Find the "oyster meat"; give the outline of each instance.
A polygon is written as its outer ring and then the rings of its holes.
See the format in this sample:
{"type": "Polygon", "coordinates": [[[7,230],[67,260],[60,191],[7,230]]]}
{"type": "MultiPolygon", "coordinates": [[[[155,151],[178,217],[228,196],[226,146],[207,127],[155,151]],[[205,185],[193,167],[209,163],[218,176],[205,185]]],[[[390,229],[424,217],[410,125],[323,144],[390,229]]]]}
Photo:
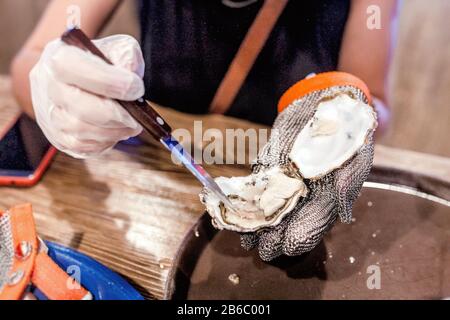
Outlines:
{"type": "Polygon", "coordinates": [[[201,195],[201,200],[206,206],[207,210],[214,220],[215,225],[220,229],[225,229],[242,232],[252,232],[264,227],[273,226],[279,223],[285,215],[291,211],[297,203],[301,197],[305,197],[307,193],[307,188],[302,179],[297,176],[289,176],[281,167],[274,167],[274,168],[244,177],[233,177],[229,178],[221,177],[215,179],[217,183],[228,197],[234,206],[235,210],[229,210],[225,208],[220,200],[212,193],[205,190],[201,195]]]}

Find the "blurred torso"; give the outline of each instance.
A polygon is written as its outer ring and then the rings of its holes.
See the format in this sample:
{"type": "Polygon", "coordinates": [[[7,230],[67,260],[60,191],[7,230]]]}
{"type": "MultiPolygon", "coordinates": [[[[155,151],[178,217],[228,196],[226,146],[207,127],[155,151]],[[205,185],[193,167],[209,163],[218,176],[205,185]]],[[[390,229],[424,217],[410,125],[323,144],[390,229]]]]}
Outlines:
{"type": "MultiPolygon", "coordinates": [[[[206,113],[217,89],[249,28],[262,5],[262,1],[200,0],[167,1],[159,0],[141,1],[141,16],[142,44],[146,65],[145,79],[147,98],[160,104],[191,113],[206,113]],[[229,3],[250,3],[240,8],[230,7],[229,3]]],[[[312,72],[322,72],[336,69],[342,37],[349,10],[349,1],[323,0],[313,1],[290,1],[284,11],[235,100],[227,114],[233,116],[271,125],[276,116],[276,105],[280,96],[290,86],[312,72]]]]}

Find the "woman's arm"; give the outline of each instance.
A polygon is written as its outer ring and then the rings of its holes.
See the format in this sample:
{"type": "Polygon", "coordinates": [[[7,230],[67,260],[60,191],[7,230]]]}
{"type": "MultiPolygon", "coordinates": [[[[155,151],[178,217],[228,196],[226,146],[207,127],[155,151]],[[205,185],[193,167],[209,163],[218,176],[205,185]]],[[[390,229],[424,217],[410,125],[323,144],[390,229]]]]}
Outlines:
{"type": "Polygon", "coordinates": [[[375,106],[377,110],[379,121],[379,132],[383,132],[388,124],[390,112],[388,106],[389,100],[389,95],[387,91],[387,80],[388,72],[391,60],[391,55],[395,38],[395,27],[393,22],[396,12],[398,0],[352,0],[351,8],[344,35],[340,55],[339,66],[339,70],[353,74],[359,77],[368,85],[371,92],[375,98],[375,106]],[[367,8],[379,8],[380,17],[380,29],[370,29],[371,23],[377,12],[367,8]]]}
{"type": "Polygon", "coordinates": [[[74,5],[80,7],[80,15],[81,26],[88,36],[95,38],[109,18],[120,3],[120,0],[53,0],[50,3],[35,29],[20,51],[13,60],[11,67],[11,72],[13,87],[13,91],[20,105],[29,115],[33,115],[33,111],[30,93],[29,74],[31,70],[38,60],[45,45],[60,36],[67,26],[67,21],[69,17],[67,10],[69,7],[74,5]]]}

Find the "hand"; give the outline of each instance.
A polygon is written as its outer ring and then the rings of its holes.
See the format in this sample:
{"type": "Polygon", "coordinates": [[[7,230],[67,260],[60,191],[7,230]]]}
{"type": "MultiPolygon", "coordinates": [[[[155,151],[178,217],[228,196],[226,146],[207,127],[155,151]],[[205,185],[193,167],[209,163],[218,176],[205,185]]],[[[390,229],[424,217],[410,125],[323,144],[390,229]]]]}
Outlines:
{"type": "Polygon", "coordinates": [[[144,72],[144,62],[140,46],[134,38],[124,35],[117,35],[93,41],[96,45],[114,65],[108,64],[97,57],[80,49],[65,44],[60,40],[55,40],[46,46],[39,61],[30,73],[30,81],[33,106],[37,121],[48,140],[58,149],[76,158],[85,158],[97,155],[111,148],[118,142],[140,134],[142,128],[119,104],[112,99],[131,101],[141,98],[145,91],[142,79],[144,72]]]}
{"type": "MultiPolygon", "coordinates": [[[[281,223],[274,227],[251,233],[241,235],[241,246],[248,250],[257,247],[261,258],[267,262],[283,254],[291,256],[301,254],[312,250],[322,239],[326,231],[330,229],[338,215],[343,223],[350,223],[352,218],[352,206],[370,172],[373,158],[373,139],[371,135],[365,145],[344,165],[316,181],[308,183],[309,193],[305,199],[297,204],[293,211],[288,214],[281,223]]],[[[274,124],[274,133],[268,143],[261,152],[253,167],[253,172],[256,172],[262,168],[276,166],[288,162],[288,155],[294,141],[298,134],[314,114],[319,101],[328,95],[339,92],[339,86],[332,89],[322,90],[306,96],[294,102],[279,115],[274,124]]],[[[361,91],[353,87],[346,89],[356,97],[366,102],[366,98],[361,91]]]]}

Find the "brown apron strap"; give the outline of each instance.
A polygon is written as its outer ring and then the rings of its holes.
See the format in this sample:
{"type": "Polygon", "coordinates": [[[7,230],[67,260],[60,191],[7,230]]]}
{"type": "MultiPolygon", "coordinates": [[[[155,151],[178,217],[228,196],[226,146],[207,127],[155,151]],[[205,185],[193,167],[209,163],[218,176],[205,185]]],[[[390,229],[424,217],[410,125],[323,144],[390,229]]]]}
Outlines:
{"type": "Polygon", "coordinates": [[[216,93],[210,106],[210,113],[225,113],[229,108],[233,102],[252,67],[269,36],[283,10],[288,2],[288,0],[265,0],[263,5],[242,42],[238,51],[228,69],[216,93]]]}

